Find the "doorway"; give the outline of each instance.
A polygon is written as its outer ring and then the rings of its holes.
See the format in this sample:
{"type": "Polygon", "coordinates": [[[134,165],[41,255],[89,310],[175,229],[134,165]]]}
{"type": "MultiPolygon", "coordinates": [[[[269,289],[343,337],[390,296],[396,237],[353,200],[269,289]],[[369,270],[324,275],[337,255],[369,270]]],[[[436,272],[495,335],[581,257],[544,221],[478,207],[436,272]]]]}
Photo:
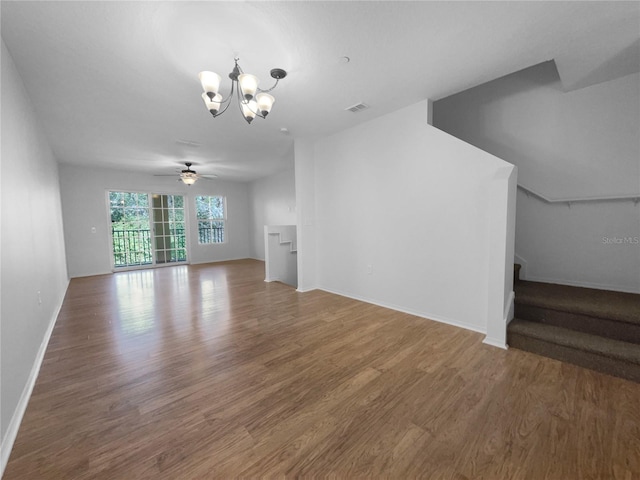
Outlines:
{"type": "Polygon", "coordinates": [[[110,209],[113,269],[125,269],[135,267],[182,263],[187,263],[187,241],[186,237],[184,196],[138,192],[108,191],[110,209]]]}

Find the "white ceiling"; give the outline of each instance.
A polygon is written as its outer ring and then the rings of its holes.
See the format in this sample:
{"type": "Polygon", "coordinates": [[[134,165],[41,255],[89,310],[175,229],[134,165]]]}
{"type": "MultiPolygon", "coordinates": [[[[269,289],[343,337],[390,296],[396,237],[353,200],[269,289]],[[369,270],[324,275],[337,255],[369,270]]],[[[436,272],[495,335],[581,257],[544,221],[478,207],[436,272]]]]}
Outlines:
{"type": "Polygon", "coordinates": [[[38,2],[1,1],[2,36],[19,70],[59,162],[161,174],[172,173],[183,161],[193,161],[199,173],[214,173],[225,179],[247,181],[274,173],[293,164],[293,138],[327,135],[426,98],[435,100],[546,60],[555,59],[566,88],[576,88],[638,70],[640,2],[393,2],[137,2],[38,2]],[[261,78],[270,87],[269,69],[280,66],[290,73],[273,93],[277,100],[269,117],[247,125],[233,105],[226,114],[214,120],[203,106],[197,73],[203,70],[217,71],[223,78],[222,93],[229,91],[228,74],[237,55],[244,70],[261,78]],[[361,101],[372,108],[355,114],[343,109],[361,101]],[[200,143],[198,147],[183,144],[183,140],[200,143]],[[349,64],[339,62],[344,55],[351,57],[349,64]],[[279,133],[282,127],[288,128],[290,135],[279,133]]]}

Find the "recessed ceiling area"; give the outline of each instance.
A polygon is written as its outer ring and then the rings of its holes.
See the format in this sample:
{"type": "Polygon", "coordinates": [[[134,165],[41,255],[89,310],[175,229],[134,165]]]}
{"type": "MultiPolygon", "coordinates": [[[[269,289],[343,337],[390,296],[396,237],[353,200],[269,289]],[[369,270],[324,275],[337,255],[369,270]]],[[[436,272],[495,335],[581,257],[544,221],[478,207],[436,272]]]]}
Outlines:
{"type": "Polygon", "coordinates": [[[159,174],[170,173],[188,161],[198,166],[198,173],[215,174],[226,180],[250,181],[292,166],[295,138],[325,136],[427,98],[436,100],[544,61],[555,59],[565,87],[580,88],[606,77],[638,72],[639,2],[240,2],[31,2],[1,1],[2,37],[14,60],[57,159],[63,163],[159,174]],[[247,124],[234,106],[215,120],[203,106],[198,72],[211,69],[222,76],[221,92],[226,95],[231,84],[227,76],[237,55],[245,72],[255,74],[266,88],[273,83],[268,71],[277,66],[289,73],[272,93],[276,100],[269,117],[247,124]],[[371,107],[355,115],[344,108],[361,103],[371,107]]]}

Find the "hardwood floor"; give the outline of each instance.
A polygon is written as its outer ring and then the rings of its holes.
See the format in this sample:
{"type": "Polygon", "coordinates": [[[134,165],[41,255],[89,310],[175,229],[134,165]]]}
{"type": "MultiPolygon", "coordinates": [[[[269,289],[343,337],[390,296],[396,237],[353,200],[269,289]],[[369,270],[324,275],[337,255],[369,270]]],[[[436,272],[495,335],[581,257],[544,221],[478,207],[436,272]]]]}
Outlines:
{"type": "Polygon", "coordinates": [[[129,272],[72,280],[5,473],[4,479],[168,479],[285,477],[479,479],[640,479],[640,385],[521,351],[504,351],[481,344],[482,335],[323,292],[298,293],[286,285],[263,282],[264,264],[252,260],[129,272]]]}

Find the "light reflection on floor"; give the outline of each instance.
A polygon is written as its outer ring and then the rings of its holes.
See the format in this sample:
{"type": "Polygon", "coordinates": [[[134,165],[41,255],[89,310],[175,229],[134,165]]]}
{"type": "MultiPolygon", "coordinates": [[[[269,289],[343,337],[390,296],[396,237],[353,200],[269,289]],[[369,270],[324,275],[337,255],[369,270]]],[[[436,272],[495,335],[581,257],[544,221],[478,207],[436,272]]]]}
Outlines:
{"type": "Polygon", "coordinates": [[[123,272],[115,274],[116,297],[118,306],[117,313],[117,319],[122,333],[126,336],[140,335],[153,329],[155,318],[155,306],[154,277],[153,270],[139,270],[141,271],[123,272]]]}
{"type": "MultiPolygon", "coordinates": [[[[218,314],[229,311],[229,296],[228,287],[226,282],[226,278],[220,279],[209,279],[202,279],[200,285],[201,291],[200,300],[200,307],[202,312],[210,315],[213,314],[216,320],[225,320],[218,314]]],[[[228,322],[228,315],[226,319],[228,322]]],[[[210,317],[209,320],[214,319],[210,317]]]]}
{"type": "Polygon", "coordinates": [[[154,269],[120,272],[114,275],[116,311],[114,317],[115,334],[120,344],[121,353],[141,353],[140,348],[146,343],[153,342],[158,335],[166,335],[170,330],[175,340],[189,334],[206,332],[209,341],[225,334],[230,327],[232,302],[230,298],[228,282],[224,270],[203,271],[194,283],[192,278],[190,283],[188,265],[154,269]]]}

